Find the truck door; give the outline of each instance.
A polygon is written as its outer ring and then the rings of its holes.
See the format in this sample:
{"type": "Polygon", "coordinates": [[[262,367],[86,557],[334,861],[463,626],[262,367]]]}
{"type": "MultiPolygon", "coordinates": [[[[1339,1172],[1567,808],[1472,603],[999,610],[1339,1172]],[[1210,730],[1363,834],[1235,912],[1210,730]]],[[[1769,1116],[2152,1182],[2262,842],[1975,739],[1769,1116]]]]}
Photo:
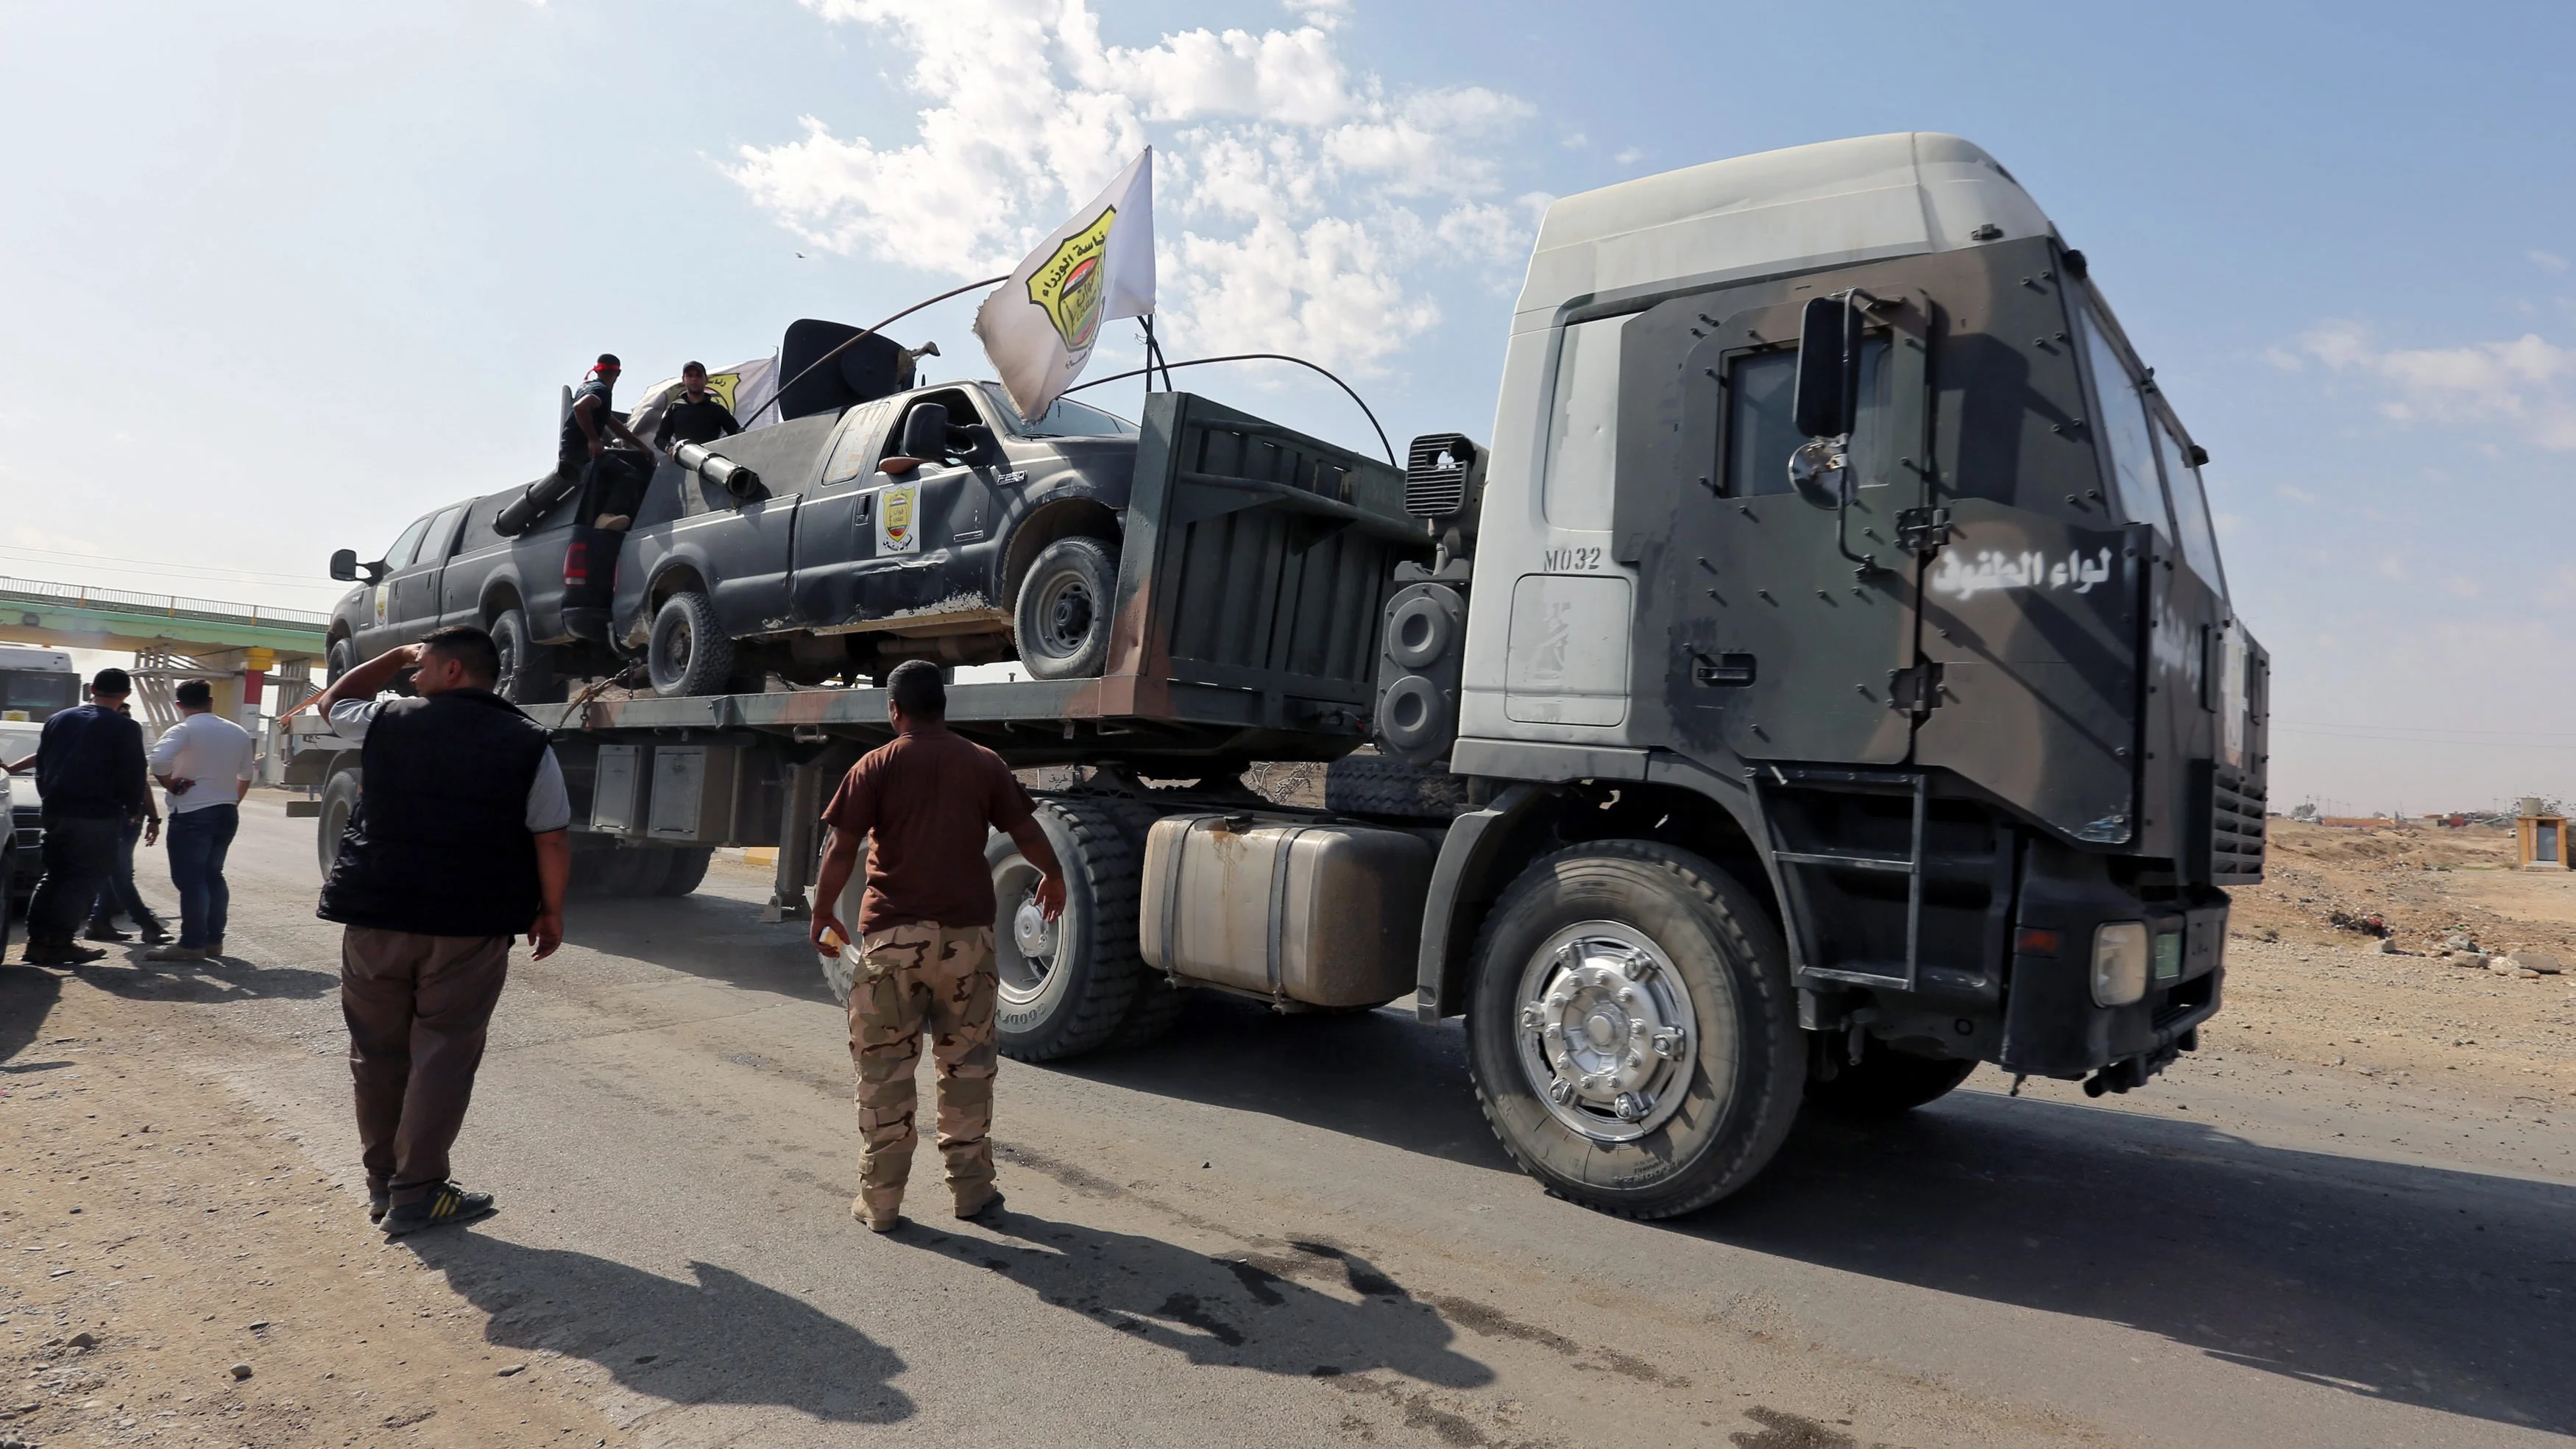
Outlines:
{"type": "Polygon", "coordinates": [[[1629,538],[1620,548],[1645,557],[1644,585],[1655,597],[1641,613],[1640,661],[1662,660],[1663,698],[1674,734],[1687,743],[1720,744],[1747,758],[1861,764],[1900,764],[1912,748],[1907,689],[1914,660],[1917,559],[1898,542],[1899,513],[1922,504],[1928,393],[1925,299],[1891,289],[1867,313],[1856,425],[1835,491],[1821,498],[1792,484],[1790,456],[1804,441],[1791,419],[1802,298],[1728,310],[1705,296],[1668,302],[1630,324],[1622,368],[1636,377],[1679,376],[1678,391],[1632,388],[1623,393],[1621,436],[1673,440],[1670,466],[1620,462],[1670,479],[1671,516],[1659,539],[1629,538]]]}
{"type": "Polygon", "coordinates": [[[377,564],[382,571],[371,586],[368,603],[353,634],[356,658],[367,659],[402,641],[395,604],[395,580],[407,569],[435,518],[434,514],[414,521],[399,537],[377,564]]]}
{"type": "Polygon", "coordinates": [[[853,408],[844,420],[818,484],[806,493],[800,506],[790,587],[795,621],[809,628],[829,628],[857,618],[856,578],[875,553],[879,495],[889,480],[876,472],[899,401],[888,398],[853,408]]]}
{"type": "Polygon", "coordinates": [[[423,636],[440,625],[442,612],[441,580],[459,535],[466,505],[459,504],[435,515],[416,549],[411,563],[392,576],[391,620],[398,642],[409,642],[423,636]]]}

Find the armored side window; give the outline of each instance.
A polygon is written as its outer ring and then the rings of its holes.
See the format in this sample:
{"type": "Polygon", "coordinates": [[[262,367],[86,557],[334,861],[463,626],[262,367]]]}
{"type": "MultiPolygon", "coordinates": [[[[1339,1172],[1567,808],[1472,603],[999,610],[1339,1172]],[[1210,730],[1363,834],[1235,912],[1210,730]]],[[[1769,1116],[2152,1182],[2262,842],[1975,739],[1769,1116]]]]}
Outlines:
{"type": "MultiPolygon", "coordinates": [[[[1723,446],[1727,495],[1739,498],[1791,492],[1788,469],[1791,454],[1807,440],[1794,426],[1792,411],[1798,350],[1794,346],[1736,353],[1727,363],[1726,420],[1723,446]]],[[[1864,337],[1855,431],[1848,451],[1860,487],[1892,482],[1889,429],[1885,426],[1890,399],[1889,338],[1882,332],[1864,337]]]]}
{"type": "Polygon", "coordinates": [[[893,400],[878,400],[852,410],[842,428],[821,481],[827,485],[843,483],[859,477],[871,467],[879,456],[894,405],[893,400]]]}
{"type": "Polygon", "coordinates": [[[2172,430],[2159,419],[2155,434],[2184,553],[2193,570],[2214,590],[2224,596],[2226,591],[2213,524],[2198,470],[2189,463],[2189,455],[2172,430]]]}
{"type": "Polygon", "coordinates": [[[1550,413],[1542,496],[1547,521],[1559,528],[1605,530],[1611,526],[1617,435],[1621,330],[1631,318],[1619,315],[1565,326],[1561,334],[1550,413]]]}
{"type": "Polygon", "coordinates": [[[2169,541],[2175,536],[2162,495],[2147,409],[2135,376],[2088,304],[2078,308],[2078,323],[2084,337],[2086,357],[2095,395],[2099,435],[2106,446],[2118,505],[2125,522],[2153,524],[2158,534],[2169,541]]]}

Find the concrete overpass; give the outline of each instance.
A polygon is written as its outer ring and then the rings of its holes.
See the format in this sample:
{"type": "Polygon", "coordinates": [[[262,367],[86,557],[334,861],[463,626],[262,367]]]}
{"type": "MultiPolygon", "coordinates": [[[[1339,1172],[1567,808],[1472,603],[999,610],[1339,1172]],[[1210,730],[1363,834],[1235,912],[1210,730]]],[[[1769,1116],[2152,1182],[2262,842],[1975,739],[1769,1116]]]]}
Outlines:
{"type": "Polygon", "coordinates": [[[148,722],[157,727],[171,722],[169,690],[181,678],[206,678],[216,685],[218,710],[235,719],[261,705],[267,676],[277,673],[295,697],[278,700],[281,709],[299,701],[314,663],[324,658],[328,617],[325,613],[24,579],[0,577],[0,641],[105,651],[130,651],[135,655],[138,690],[148,722]]]}

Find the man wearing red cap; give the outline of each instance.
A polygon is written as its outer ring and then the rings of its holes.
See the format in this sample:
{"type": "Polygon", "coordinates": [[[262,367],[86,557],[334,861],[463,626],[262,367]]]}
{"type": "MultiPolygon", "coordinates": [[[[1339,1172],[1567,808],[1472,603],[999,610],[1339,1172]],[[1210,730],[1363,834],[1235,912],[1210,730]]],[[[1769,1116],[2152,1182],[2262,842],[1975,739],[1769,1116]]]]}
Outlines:
{"type": "Polygon", "coordinates": [[[623,417],[612,405],[613,388],[623,369],[615,354],[602,353],[585,383],[577,390],[564,421],[559,446],[559,473],[567,477],[580,472],[584,486],[578,519],[584,525],[621,530],[629,525],[651,467],[637,459],[651,457],[646,445],[629,430],[623,417]],[[635,454],[612,451],[606,439],[611,436],[635,454]]]}

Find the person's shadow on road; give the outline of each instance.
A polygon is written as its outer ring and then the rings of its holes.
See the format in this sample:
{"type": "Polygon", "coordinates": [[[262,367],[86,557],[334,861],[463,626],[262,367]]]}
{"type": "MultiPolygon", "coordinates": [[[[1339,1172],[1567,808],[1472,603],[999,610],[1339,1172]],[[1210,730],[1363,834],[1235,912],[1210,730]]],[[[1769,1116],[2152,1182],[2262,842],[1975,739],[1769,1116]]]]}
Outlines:
{"type": "Polygon", "coordinates": [[[893,1234],[894,1240],[1009,1277],[1047,1303],[1185,1356],[1192,1364],[1234,1366],[1287,1376],[1326,1377],[1384,1369],[1437,1386],[1465,1390],[1493,1382],[1493,1370],[1451,1348],[1456,1332],[1433,1305],[1417,1299],[1365,1261],[1329,1244],[1299,1243],[1281,1258],[1252,1253],[1215,1258],[1149,1237],[1119,1233],[1007,1210],[989,1216],[986,1225],[1009,1241],[1001,1243],[909,1222],[893,1234]],[[1300,1278],[1336,1280],[1354,1296],[1345,1298],[1299,1282],[1300,1278]]]}
{"type": "Polygon", "coordinates": [[[721,1267],[692,1261],[695,1283],[679,1281],[586,1253],[530,1247],[469,1231],[425,1235],[404,1240],[424,1263],[444,1273],[452,1287],[487,1315],[487,1341],[516,1349],[548,1350],[597,1363],[630,1390],[680,1404],[775,1405],[831,1422],[885,1424],[912,1417],[914,1401],[888,1382],[906,1366],[895,1352],[798,1298],[721,1267]]]}
{"type": "Polygon", "coordinates": [[[202,962],[169,963],[145,961],[143,947],[127,947],[128,961],[110,959],[65,969],[88,985],[128,1000],[215,1003],[268,999],[309,1000],[337,991],[340,983],[336,972],[290,967],[264,967],[234,960],[212,959],[202,962]]]}

